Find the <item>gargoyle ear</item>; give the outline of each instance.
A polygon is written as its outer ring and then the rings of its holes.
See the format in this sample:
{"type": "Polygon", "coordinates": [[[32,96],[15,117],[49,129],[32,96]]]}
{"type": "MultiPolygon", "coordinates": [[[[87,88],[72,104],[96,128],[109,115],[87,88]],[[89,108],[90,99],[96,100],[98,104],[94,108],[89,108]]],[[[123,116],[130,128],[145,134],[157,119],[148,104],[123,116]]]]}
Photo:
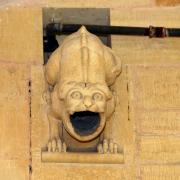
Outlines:
{"type": "Polygon", "coordinates": [[[55,85],[58,79],[58,75],[60,63],[60,61],[61,55],[60,50],[59,48],[55,50],[50,57],[46,65],[45,66],[45,76],[48,83],[53,86],[55,85]]]}
{"type": "Polygon", "coordinates": [[[116,55],[115,54],[111,49],[105,46],[104,49],[104,57],[105,61],[106,77],[106,82],[108,85],[108,86],[112,85],[119,74],[120,74],[121,70],[121,62],[120,58],[116,55]]]}
{"type": "Polygon", "coordinates": [[[117,64],[112,70],[112,73],[116,75],[114,76],[118,76],[120,74],[121,70],[121,64],[117,64]]]}

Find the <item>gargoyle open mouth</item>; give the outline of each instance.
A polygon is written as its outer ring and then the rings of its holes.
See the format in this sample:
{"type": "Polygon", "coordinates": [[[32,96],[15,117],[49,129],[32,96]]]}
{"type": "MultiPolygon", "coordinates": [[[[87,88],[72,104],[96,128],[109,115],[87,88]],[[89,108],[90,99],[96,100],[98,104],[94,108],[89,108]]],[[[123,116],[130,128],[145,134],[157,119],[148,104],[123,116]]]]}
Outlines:
{"type": "Polygon", "coordinates": [[[82,136],[86,136],[91,134],[94,133],[99,126],[100,124],[100,114],[95,112],[85,111],[81,111],[83,112],[75,112],[72,116],[71,114],[70,119],[72,126],[73,126],[76,133],[82,136]]]}

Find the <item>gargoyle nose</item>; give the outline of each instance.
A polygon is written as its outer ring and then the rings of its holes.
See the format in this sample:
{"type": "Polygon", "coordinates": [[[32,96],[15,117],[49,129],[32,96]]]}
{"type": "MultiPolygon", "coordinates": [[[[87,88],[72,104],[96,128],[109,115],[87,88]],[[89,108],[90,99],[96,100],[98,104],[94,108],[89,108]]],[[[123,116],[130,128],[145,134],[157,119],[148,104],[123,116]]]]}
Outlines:
{"type": "Polygon", "coordinates": [[[87,107],[89,107],[93,104],[92,103],[91,97],[86,96],[84,99],[84,105],[87,107]]]}

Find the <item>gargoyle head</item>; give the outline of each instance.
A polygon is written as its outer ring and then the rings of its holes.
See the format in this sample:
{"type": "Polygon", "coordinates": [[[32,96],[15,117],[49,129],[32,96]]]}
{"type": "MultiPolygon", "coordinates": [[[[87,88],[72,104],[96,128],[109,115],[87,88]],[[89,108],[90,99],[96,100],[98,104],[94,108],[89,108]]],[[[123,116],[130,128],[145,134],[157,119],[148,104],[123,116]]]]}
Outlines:
{"type": "Polygon", "coordinates": [[[65,128],[71,136],[80,141],[88,141],[94,139],[102,132],[108,119],[114,111],[115,103],[113,94],[110,89],[110,87],[114,82],[116,78],[119,74],[122,66],[113,53],[108,47],[104,46],[100,40],[94,35],[90,33],[83,26],[79,31],[67,37],[60,47],[52,54],[46,66],[46,77],[49,84],[56,86],[57,92],[57,96],[60,106],[63,111],[59,116],[63,122],[65,128]]]}

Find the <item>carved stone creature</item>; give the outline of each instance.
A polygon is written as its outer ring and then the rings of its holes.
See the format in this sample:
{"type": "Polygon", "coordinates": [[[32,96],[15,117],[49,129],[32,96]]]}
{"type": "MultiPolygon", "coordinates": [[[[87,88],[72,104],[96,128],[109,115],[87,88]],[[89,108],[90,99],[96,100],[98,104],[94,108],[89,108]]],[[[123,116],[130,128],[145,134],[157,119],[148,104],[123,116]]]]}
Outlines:
{"type": "Polygon", "coordinates": [[[116,77],[120,74],[121,68],[121,63],[113,53],[111,49],[102,44],[102,42],[94,35],[88,32],[85,27],[82,26],[77,32],[72,34],[66,38],[60,47],[54,51],[45,67],[45,75],[49,88],[49,92],[50,97],[48,114],[49,126],[49,142],[47,146],[49,152],[66,152],[66,147],[68,151],[97,151],[100,153],[117,153],[117,144],[114,143],[111,138],[111,134],[106,131],[108,120],[115,110],[115,97],[111,89],[111,85],[115,82],[116,77]]]}

